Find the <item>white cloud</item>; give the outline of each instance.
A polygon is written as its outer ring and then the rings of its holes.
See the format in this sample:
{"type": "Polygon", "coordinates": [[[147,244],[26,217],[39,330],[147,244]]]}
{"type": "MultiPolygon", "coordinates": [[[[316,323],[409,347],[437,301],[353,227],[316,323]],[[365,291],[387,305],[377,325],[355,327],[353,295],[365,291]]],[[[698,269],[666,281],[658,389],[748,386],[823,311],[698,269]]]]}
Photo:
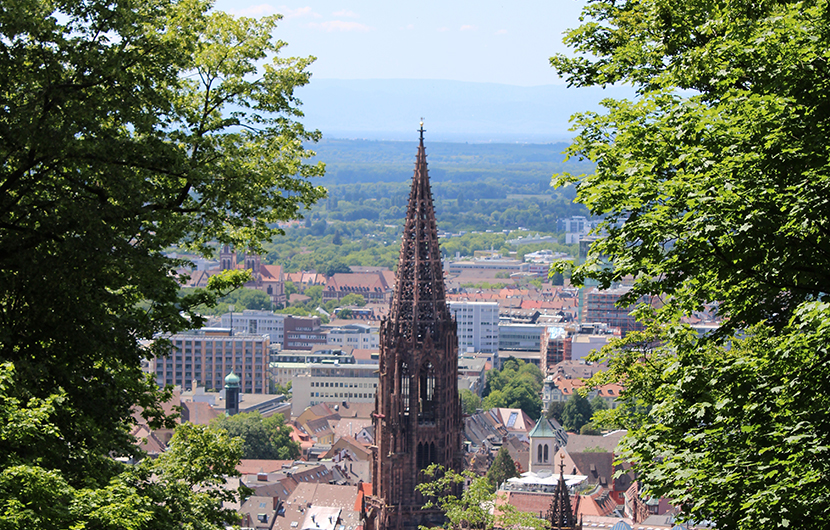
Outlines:
{"type": "Polygon", "coordinates": [[[348,10],[343,9],[345,10],[340,10],[333,13],[331,14],[336,17],[358,18],[360,16],[352,11],[348,10]]]}
{"type": "Polygon", "coordinates": [[[500,29],[495,32],[495,35],[503,35],[508,33],[509,32],[505,29],[500,29]]]}
{"type": "Polygon", "coordinates": [[[279,11],[286,19],[293,18],[297,18],[302,17],[309,16],[320,19],[321,15],[313,11],[310,6],[303,7],[295,9],[292,9],[286,6],[280,6],[279,11]]]}
{"type": "Polygon", "coordinates": [[[371,30],[372,28],[363,24],[351,21],[333,20],[320,23],[313,23],[309,24],[309,27],[322,30],[327,32],[340,31],[352,31],[367,32],[371,30]]]}
{"type": "Polygon", "coordinates": [[[463,25],[460,27],[460,31],[468,31],[476,29],[476,27],[472,25],[463,25]]]}

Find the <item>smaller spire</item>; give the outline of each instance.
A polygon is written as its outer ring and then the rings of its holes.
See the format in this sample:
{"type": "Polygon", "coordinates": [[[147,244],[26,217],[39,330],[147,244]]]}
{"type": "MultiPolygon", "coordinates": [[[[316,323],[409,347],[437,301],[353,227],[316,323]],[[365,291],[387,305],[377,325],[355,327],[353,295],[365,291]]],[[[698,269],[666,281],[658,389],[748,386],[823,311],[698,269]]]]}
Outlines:
{"type": "MultiPolygon", "coordinates": [[[[582,523],[576,521],[575,512],[578,511],[572,508],[570,497],[564,476],[564,453],[560,453],[560,478],[555,488],[550,508],[547,514],[548,527],[552,530],[582,530],[582,523]]],[[[577,507],[579,501],[577,496],[577,507]]]]}
{"type": "Polygon", "coordinates": [[[421,145],[423,145],[425,128],[423,128],[424,124],[424,119],[425,118],[421,117],[420,122],[420,128],[418,132],[420,133],[420,141],[421,145]]]}

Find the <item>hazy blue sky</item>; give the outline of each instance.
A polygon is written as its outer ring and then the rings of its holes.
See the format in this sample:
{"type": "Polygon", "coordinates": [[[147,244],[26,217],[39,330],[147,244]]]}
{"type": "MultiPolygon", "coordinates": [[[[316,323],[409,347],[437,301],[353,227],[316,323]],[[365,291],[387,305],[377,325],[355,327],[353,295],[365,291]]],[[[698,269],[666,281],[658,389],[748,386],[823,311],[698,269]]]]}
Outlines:
{"type": "Polygon", "coordinates": [[[318,57],[311,70],[315,77],[330,79],[442,79],[530,86],[562,83],[547,62],[551,54],[567,50],[561,42],[563,30],[577,25],[583,0],[528,1],[524,0],[365,1],[347,0],[300,0],[296,3],[270,2],[259,0],[218,0],[215,7],[238,15],[259,16],[276,13],[284,15],[275,36],[287,42],[286,55],[318,57]]]}

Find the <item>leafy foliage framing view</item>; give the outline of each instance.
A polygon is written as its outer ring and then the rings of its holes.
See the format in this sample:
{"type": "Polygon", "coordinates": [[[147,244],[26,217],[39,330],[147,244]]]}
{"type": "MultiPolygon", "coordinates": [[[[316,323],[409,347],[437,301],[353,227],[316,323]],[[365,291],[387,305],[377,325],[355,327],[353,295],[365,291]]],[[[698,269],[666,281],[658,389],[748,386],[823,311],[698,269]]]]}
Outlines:
{"type": "Polygon", "coordinates": [[[259,250],[259,242],[280,233],[275,224],[295,217],[326,193],[309,179],[324,174],[303,145],[320,137],[295,120],[301,116],[293,90],[310,79],[306,69],[312,58],[287,58],[280,52],[286,44],[272,38],[279,17],[239,18],[211,10],[211,3],[201,0],[91,1],[77,0],[5,2],[0,10],[0,254],[0,528],[221,528],[238,522],[237,514],[220,503],[238,499],[237,491],[225,488],[225,476],[235,474],[242,447],[219,429],[185,425],[178,428],[164,455],[132,467],[123,460],[141,460],[144,454],[130,433],[138,420],[154,428],[174,426],[160,405],[172,396],[141,370],[142,359],[170,351],[164,340],[147,350],[142,342],[202,323],[194,309],[243,284],[250,276],[235,272],[212,277],[208,290],[179,296],[181,260],[165,257],[174,244],[210,255],[216,241],[259,250]]]}
{"type": "Polygon", "coordinates": [[[593,246],[588,260],[573,271],[573,282],[591,278],[604,287],[626,276],[637,278],[629,300],[648,294],[662,298],[660,309],[640,309],[640,317],[651,326],[604,351],[610,370],[594,378],[597,384],[622,381],[626,386],[621,406],[594,414],[607,425],[629,428],[620,456],[633,464],[648,493],[673,499],[693,521],[709,520],[722,529],[827,527],[830,523],[830,327],[830,157],[827,150],[830,116],[826,102],[830,55],[829,6],[827,2],[729,2],[593,1],[584,8],[582,26],[567,33],[565,41],[577,53],[553,57],[551,63],[574,86],[630,83],[641,95],[636,101],[605,101],[605,114],[585,113],[574,118],[579,133],[569,154],[597,162],[596,172],[579,179],[563,173],[556,178],[557,185],[578,185],[578,200],[604,221],[609,236],[593,246]],[[679,319],[713,302],[726,323],[718,333],[701,338],[679,319]]]}

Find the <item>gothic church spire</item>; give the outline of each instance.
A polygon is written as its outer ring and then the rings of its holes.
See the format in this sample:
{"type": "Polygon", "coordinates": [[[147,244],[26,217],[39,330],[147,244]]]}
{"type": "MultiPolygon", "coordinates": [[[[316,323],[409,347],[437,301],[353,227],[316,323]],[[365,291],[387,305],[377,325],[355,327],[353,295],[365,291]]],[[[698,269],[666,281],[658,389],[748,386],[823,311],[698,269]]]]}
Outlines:
{"type": "Polygon", "coordinates": [[[395,293],[388,317],[381,322],[378,385],[373,423],[375,435],[372,466],[373,494],[366,500],[366,530],[417,530],[420,526],[435,527],[445,524],[444,514],[438,509],[422,509],[425,500],[417,490],[417,484],[430,479],[424,472],[432,463],[460,472],[462,462],[461,441],[462,418],[458,387],[457,326],[447,307],[433,202],[429,182],[423,134],[424,130],[421,122],[420,137],[396,276],[395,293]]]}
{"type": "Polygon", "coordinates": [[[422,122],[419,131],[420,137],[406,219],[402,236],[401,250],[396,278],[396,292],[392,305],[390,316],[397,333],[407,341],[422,342],[429,336],[437,342],[439,330],[436,323],[450,321],[450,316],[445,299],[445,291],[433,201],[428,173],[422,122]]]}

